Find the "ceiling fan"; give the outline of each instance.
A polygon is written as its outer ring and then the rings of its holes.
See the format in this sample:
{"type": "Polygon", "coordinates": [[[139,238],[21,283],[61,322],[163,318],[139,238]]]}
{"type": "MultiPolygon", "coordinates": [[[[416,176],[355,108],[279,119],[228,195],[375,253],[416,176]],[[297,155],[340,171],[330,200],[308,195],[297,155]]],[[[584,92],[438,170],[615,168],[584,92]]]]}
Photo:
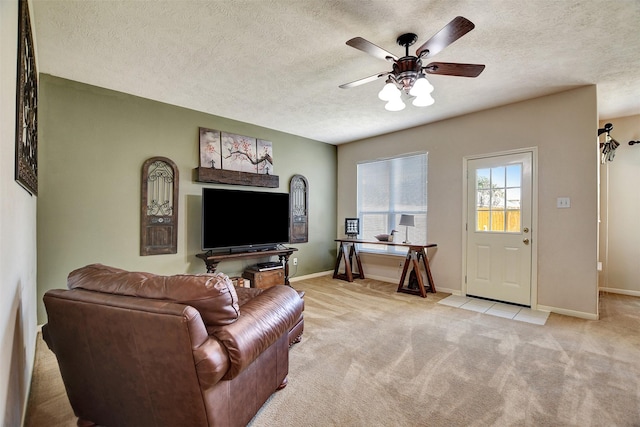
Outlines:
{"type": "Polygon", "coordinates": [[[387,77],[386,83],[383,89],[379,94],[379,98],[387,102],[385,109],[393,111],[399,111],[405,107],[401,97],[402,91],[409,95],[415,97],[412,103],[416,106],[430,106],[434,101],[430,94],[433,90],[433,86],[426,80],[426,74],[444,75],[466,77],[477,77],[484,69],[486,65],[439,62],[432,62],[423,66],[422,61],[435,55],[467,33],[471,31],[475,26],[472,22],[459,15],[417,49],[416,56],[409,55],[409,49],[417,40],[417,35],[413,33],[402,34],[397,39],[397,44],[405,47],[405,56],[400,58],[361,37],[356,37],[347,41],[346,44],[373,56],[393,63],[392,71],[383,72],[338,86],[344,89],[350,88],[374,81],[383,77],[387,77]]]}

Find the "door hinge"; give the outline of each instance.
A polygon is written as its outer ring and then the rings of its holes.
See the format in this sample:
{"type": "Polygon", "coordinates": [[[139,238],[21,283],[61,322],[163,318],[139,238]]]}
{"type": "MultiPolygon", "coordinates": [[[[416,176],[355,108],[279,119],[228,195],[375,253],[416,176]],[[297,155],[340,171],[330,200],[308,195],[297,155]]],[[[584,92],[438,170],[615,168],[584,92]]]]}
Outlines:
{"type": "Polygon", "coordinates": [[[467,275],[465,275],[465,285],[467,282],[467,275]]]}

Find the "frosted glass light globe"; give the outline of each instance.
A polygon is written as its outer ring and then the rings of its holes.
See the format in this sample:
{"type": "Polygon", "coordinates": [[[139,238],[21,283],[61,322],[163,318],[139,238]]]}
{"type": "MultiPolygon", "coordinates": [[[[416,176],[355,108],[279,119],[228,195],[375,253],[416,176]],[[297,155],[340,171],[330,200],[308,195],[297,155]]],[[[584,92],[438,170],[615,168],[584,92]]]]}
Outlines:
{"type": "Polygon", "coordinates": [[[389,111],[400,111],[404,109],[406,105],[405,104],[400,97],[388,101],[384,108],[389,111]]]}
{"type": "Polygon", "coordinates": [[[412,102],[413,105],[417,107],[424,107],[428,106],[433,105],[435,101],[433,97],[429,94],[428,94],[421,96],[417,96],[412,102]]]}
{"type": "Polygon", "coordinates": [[[435,89],[428,81],[425,76],[422,76],[416,80],[413,85],[409,92],[409,95],[418,97],[429,94],[435,89]]]}
{"type": "Polygon", "coordinates": [[[390,101],[393,99],[400,98],[401,94],[400,90],[391,82],[387,82],[378,95],[379,99],[386,101],[390,101]]]}

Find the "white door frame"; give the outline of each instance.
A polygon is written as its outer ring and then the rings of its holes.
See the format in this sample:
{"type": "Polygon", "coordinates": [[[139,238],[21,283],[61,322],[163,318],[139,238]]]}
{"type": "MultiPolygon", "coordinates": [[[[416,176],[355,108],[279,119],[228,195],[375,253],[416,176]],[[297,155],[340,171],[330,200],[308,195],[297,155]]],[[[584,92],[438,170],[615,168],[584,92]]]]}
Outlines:
{"type": "Polygon", "coordinates": [[[468,181],[467,177],[468,161],[473,160],[515,154],[532,153],[531,202],[531,298],[531,309],[537,309],[537,284],[538,222],[538,152],[537,147],[526,148],[497,152],[467,156],[463,157],[463,166],[462,171],[463,175],[462,204],[462,223],[461,227],[462,233],[462,263],[461,292],[464,297],[467,293],[466,273],[467,267],[467,241],[468,205],[467,201],[468,189],[468,181]]]}

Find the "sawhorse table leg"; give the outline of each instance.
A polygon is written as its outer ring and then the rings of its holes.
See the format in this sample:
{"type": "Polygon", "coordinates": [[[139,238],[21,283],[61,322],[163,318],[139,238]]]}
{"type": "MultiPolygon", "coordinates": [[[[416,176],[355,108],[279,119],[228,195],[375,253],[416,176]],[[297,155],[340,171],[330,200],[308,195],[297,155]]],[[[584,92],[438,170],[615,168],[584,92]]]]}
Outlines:
{"type": "Polygon", "coordinates": [[[336,278],[353,282],[354,278],[364,279],[365,278],[360,258],[354,243],[341,242],[338,250],[338,254],[334,270],[333,278],[336,278]],[[342,258],[344,257],[345,271],[344,275],[339,273],[339,269],[342,258]],[[352,273],[352,261],[354,257],[358,268],[358,273],[352,273]]]}
{"type": "Polygon", "coordinates": [[[424,247],[420,246],[410,247],[407,253],[403,270],[397,291],[398,292],[408,293],[421,296],[426,299],[427,293],[420,269],[420,260],[422,260],[424,265],[427,277],[429,288],[432,293],[436,292],[435,286],[424,247]],[[416,274],[416,278],[418,283],[418,289],[411,289],[404,287],[406,276],[411,265],[416,274]]]}

